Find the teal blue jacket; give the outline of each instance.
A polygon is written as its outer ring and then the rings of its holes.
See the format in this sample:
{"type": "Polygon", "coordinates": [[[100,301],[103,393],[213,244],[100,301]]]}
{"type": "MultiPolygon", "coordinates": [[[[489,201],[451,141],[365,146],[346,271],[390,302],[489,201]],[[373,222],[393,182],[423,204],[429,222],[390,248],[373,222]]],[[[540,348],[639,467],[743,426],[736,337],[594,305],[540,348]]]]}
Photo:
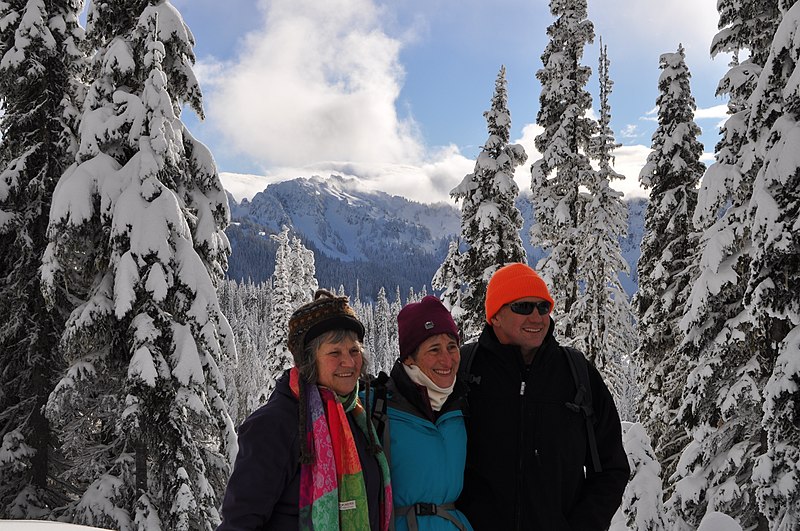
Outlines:
{"type": "MultiPolygon", "coordinates": [[[[439,412],[432,411],[424,389],[411,382],[400,363],[396,363],[386,387],[389,445],[388,449],[395,511],[395,531],[408,531],[407,517],[397,514],[397,509],[421,503],[441,505],[454,504],[461,493],[466,456],[466,432],[463,411],[467,387],[457,381],[454,390],[439,412]]],[[[448,519],[435,515],[420,515],[416,517],[419,531],[454,531],[458,528],[448,519]]],[[[473,530],[463,513],[452,508],[449,513],[463,524],[467,531],[473,530]]],[[[386,428],[382,429],[385,446],[386,428]]]]}

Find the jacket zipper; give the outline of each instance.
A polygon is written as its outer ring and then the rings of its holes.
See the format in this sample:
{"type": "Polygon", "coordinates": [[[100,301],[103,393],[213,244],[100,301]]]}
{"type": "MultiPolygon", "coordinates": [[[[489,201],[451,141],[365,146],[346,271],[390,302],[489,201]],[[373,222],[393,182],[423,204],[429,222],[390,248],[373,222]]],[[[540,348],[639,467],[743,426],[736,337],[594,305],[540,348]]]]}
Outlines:
{"type": "Polygon", "coordinates": [[[518,531],[522,529],[522,520],[521,515],[523,495],[524,478],[525,444],[525,399],[526,381],[530,372],[531,366],[529,363],[525,368],[521,375],[520,392],[520,405],[519,409],[520,413],[519,422],[519,464],[518,474],[515,519],[515,527],[518,531]]]}

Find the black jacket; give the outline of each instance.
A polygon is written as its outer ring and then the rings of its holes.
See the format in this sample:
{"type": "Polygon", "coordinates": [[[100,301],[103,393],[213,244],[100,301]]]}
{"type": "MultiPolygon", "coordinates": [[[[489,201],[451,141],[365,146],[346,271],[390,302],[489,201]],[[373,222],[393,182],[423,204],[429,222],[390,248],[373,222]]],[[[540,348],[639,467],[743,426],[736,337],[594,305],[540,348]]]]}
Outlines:
{"type": "MultiPolygon", "coordinates": [[[[228,482],[222,506],[222,522],[216,531],[298,530],[300,471],[299,459],[298,404],[289,387],[289,374],[287,370],[279,379],[268,403],[255,411],[243,422],[238,431],[239,448],[232,474],[228,482]]],[[[379,503],[382,481],[377,461],[368,451],[368,440],[348,413],[348,418],[360,459],[367,491],[371,528],[378,529],[380,516],[379,503]]]]}
{"type": "Polygon", "coordinates": [[[622,442],[620,420],[611,396],[598,371],[590,364],[589,375],[596,418],[595,430],[602,469],[601,473],[594,473],[589,453],[585,421],[581,414],[568,409],[565,404],[574,400],[576,389],[567,360],[553,335],[552,320],[549,332],[530,365],[525,366],[519,347],[500,344],[491,326],[486,326],[480,337],[470,372],[481,380],[470,385],[467,425],[468,445],[464,488],[457,504],[467,516],[476,531],[509,530],[553,531],[560,530],[589,531],[607,529],[618,507],[629,476],[629,466],[622,442]]]}

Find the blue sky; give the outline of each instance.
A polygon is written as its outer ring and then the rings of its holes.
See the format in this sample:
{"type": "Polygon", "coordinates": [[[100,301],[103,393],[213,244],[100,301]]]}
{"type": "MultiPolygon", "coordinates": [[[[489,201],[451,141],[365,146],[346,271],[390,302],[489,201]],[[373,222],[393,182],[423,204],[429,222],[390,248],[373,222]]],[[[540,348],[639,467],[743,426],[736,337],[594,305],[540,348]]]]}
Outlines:
{"type": "MultiPolygon", "coordinates": [[[[532,147],[540,87],[535,77],[547,39],[546,28],[553,20],[546,0],[228,0],[172,0],[196,37],[197,73],[203,89],[206,118],[202,123],[188,110],[183,117],[192,132],[211,148],[226,186],[239,198],[251,195],[271,182],[297,177],[335,173],[358,176],[370,187],[421,201],[449,201],[448,192],[470,171],[487,133],[483,112],[488,109],[500,65],[506,65],[513,141],[524,145],[530,160],[515,175],[521,189],[530,187],[529,165],[538,155],[532,147]]],[[[617,151],[617,169],[628,177],[614,186],[630,196],[645,194],[637,185],[637,175],[649,151],[655,120],[659,55],[684,46],[698,108],[697,120],[709,160],[724,116],[725,100],[713,94],[730,58],[724,55],[712,60],[708,52],[718,19],[714,0],[590,0],[589,17],[608,48],[614,89],[611,95],[612,124],[617,140],[625,145],[617,151]]],[[[585,50],[583,63],[597,70],[598,41],[585,50]]],[[[593,76],[587,88],[597,96],[597,78],[593,76]]]]}

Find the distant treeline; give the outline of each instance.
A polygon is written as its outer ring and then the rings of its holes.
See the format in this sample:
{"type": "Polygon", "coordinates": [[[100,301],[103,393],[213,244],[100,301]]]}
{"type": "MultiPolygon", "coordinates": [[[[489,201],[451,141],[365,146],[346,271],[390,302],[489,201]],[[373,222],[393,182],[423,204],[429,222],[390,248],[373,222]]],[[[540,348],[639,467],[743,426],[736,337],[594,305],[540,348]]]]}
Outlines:
{"type": "MultiPolygon", "coordinates": [[[[363,301],[374,301],[381,287],[392,293],[399,287],[404,298],[411,287],[418,292],[425,286],[429,292],[431,279],[446,255],[447,241],[443,239],[436,253],[423,252],[409,244],[387,244],[382,252],[374,254],[372,260],[345,261],[328,257],[314,246],[312,242],[298,235],[306,247],[314,252],[317,278],[320,286],[337,289],[342,285],[346,294],[355,297],[357,289],[363,301]]],[[[231,280],[259,283],[269,281],[274,271],[277,245],[269,236],[263,227],[248,221],[230,225],[226,231],[232,247],[227,276],[231,280]]]]}

